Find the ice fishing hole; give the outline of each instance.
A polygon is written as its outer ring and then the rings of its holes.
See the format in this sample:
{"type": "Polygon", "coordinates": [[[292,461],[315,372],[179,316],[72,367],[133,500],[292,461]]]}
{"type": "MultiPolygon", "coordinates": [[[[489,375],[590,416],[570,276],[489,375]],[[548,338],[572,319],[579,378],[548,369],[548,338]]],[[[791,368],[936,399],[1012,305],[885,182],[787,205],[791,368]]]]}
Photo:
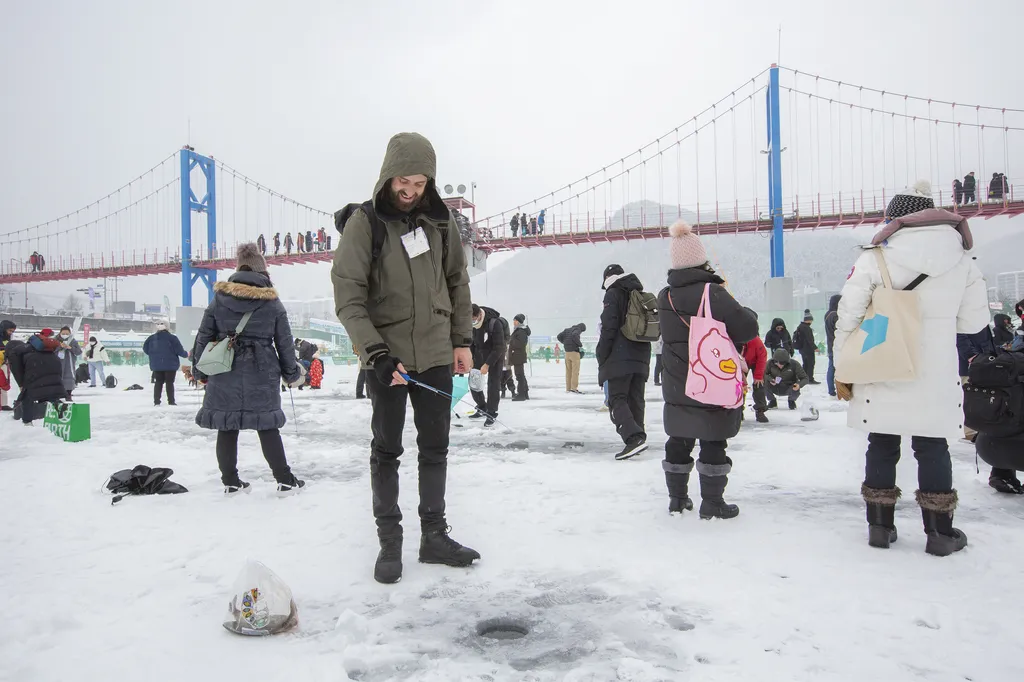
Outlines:
{"type": "Polygon", "coordinates": [[[529,633],[529,628],[524,622],[512,619],[505,618],[485,620],[477,625],[477,636],[494,640],[517,640],[526,637],[529,633]]]}

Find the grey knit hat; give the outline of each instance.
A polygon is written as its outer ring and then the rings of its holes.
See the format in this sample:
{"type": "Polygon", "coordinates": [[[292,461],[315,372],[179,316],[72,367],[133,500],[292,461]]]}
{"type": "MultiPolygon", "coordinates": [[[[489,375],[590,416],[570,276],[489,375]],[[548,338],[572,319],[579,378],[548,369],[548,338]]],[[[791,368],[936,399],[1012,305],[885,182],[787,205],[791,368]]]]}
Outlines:
{"type": "Polygon", "coordinates": [[[266,261],[255,243],[243,243],[238,246],[237,255],[237,269],[247,266],[251,271],[261,273],[266,273],[268,269],[266,261]]]}

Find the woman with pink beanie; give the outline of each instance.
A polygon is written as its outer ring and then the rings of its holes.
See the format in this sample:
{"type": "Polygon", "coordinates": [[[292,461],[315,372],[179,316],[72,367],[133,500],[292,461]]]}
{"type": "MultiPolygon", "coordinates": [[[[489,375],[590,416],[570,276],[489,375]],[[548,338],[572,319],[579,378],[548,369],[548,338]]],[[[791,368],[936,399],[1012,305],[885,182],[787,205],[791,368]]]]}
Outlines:
{"type": "Polygon", "coordinates": [[[738,348],[758,335],[756,318],[730,295],[723,285],[724,281],[711,267],[703,245],[688,223],[679,221],[670,228],[670,249],[671,269],[668,274],[668,285],[659,295],[660,322],[664,346],[662,387],[664,399],[664,427],[668,436],[663,464],[670,500],[669,513],[679,513],[694,508],[688,493],[689,475],[695,467],[698,471],[702,498],[699,514],[702,519],[733,518],[739,514],[738,506],[725,503],[723,496],[733,463],[726,454],[727,440],[739,432],[742,408],[730,409],[698,402],[686,396],[685,390],[689,371],[689,319],[698,312],[706,285],[710,284],[709,301],[713,318],[724,323],[730,339],[738,348]],[[695,463],[691,453],[700,439],[699,457],[695,463]]]}

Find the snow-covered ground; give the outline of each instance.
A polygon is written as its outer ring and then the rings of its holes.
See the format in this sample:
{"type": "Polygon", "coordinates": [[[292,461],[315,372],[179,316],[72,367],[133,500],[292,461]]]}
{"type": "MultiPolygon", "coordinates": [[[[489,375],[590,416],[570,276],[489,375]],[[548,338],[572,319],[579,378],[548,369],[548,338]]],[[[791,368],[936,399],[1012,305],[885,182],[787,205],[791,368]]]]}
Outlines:
{"type": "Polygon", "coordinates": [[[650,385],[648,423],[655,448],[631,462],[613,461],[618,442],[596,385],[596,365],[584,362],[586,396],[565,395],[559,365],[536,364],[531,403],[504,403],[500,418],[509,429],[484,430],[476,423],[453,429],[447,513],[455,538],[481,551],[484,559],[469,570],[417,564],[417,538],[414,438],[409,421],[402,501],[406,516],[405,575],[397,586],[381,586],[371,579],[376,546],[368,477],[369,403],[354,400],[354,368],[328,368],[324,392],[295,392],[299,435],[291,421],[284,431],[289,459],[309,485],[301,495],[279,500],[253,433],[243,435],[240,471],[255,489],[251,495],[224,499],[214,456],[214,434],[193,425],[199,397],[179,383],[178,407],[153,408],[147,372],[120,370],[121,388],[136,380],[146,391],[81,389],[77,398],[93,406],[93,440],[66,445],[41,428],[0,419],[0,594],[0,679],[22,682],[69,680],[415,680],[419,681],[940,680],[1002,681],[1020,679],[1024,650],[1021,634],[1024,500],[991,492],[969,446],[954,444],[955,478],[962,500],[957,523],[971,537],[968,550],[943,560],[926,555],[919,512],[913,502],[916,463],[908,454],[901,466],[900,540],[889,552],[868,548],[860,488],[865,438],[846,428],[842,404],[821,402],[821,420],[806,424],[786,410],[772,412],[769,426],[748,422],[729,448],[735,467],[726,498],[740,505],[741,516],[728,522],[668,516],[662,468],[660,390],[650,385]],[[301,621],[296,631],[267,639],[237,637],[221,627],[234,579],[248,557],[262,561],[291,585],[301,621]],[[110,472],[140,464],[171,467],[189,494],[127,499],[114,507],[100,488],[110,472]],[[523,640],[497,641],[476,637],[477,624],[500,616],[518,619],[532,630],[523,640]]]}

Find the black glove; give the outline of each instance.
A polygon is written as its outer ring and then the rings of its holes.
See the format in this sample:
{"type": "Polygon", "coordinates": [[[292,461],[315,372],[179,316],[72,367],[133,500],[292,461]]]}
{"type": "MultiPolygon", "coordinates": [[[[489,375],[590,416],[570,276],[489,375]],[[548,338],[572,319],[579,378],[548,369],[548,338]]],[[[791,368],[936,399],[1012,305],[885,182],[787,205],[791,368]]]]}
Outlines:
{"type": "Polygon", "coordinates": [[[394,380],[394,373],[398,371],[398,365],[402,363],[399,358],[390,355],[383,352],[375,358],[373,362],[373,369],[379,381],[385,386],[391,386],[394,380]]]}

